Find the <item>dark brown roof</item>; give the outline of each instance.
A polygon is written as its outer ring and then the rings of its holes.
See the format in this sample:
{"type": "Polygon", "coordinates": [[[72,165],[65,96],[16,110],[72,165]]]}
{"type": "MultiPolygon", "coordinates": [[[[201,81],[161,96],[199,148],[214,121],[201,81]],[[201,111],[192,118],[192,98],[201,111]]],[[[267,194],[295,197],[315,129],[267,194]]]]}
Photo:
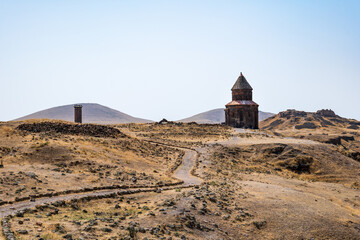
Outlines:
{"type": "Polygon", "coordinates": [[[231,90],[241,90],[246,89],[253,90],[253,89],[247,81],[245,77],[244,77],[242,73],[240,73],[240,75],[234,85],[231,90]]]}
{"type": "Polygon", "coordinates": [[[228,106],[233,106],[248,105],[253,105],[258,106],[258,104],[253,101],[249,100],[236,100],[232,101],[225,105],[228,106]]]}

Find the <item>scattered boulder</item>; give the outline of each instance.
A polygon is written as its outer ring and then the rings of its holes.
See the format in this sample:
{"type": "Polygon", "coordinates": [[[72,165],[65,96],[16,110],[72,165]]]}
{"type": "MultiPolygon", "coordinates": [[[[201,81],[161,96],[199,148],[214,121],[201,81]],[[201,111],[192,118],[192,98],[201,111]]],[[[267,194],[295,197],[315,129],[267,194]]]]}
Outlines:
{"type": "Polygon", "coordinates": [[[267,224],[267,222],[265,221],[254,221],[253,223],[257,229],[260,229],[258,230],[265,228],[267,224]]]}
{"type": "Polygon", "coordinates": [[[112,229],[108,228],[102,228],[101,230],[104,232],[108,233],[112,232],[112,229]]]}
{"type": "Polygon", "coordinates": [[[18,230],[17,232],[20,234],[24,235],[28,234],[28,231],[26,230],[18,230]]]}
{"type": "Polygon", "coordinates": [[[31,178],[32,178],[36,179],[37,177],[37,175],[33,172],[26,172],[25,175],[31,178]]]}

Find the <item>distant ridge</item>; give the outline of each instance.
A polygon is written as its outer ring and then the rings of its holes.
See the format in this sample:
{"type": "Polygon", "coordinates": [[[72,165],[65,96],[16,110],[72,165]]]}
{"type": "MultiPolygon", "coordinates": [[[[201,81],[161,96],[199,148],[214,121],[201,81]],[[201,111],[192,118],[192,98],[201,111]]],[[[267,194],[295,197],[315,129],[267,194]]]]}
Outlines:
{"type": "MultiPolygon", "coordinates": [[[[93,103],[80,103],[83,107],[82,111],[83,115],[83,123],[111,124],[130,123],[149,123],[154,121],[145,119],[137,118],[108,107],[99,104],[93,103]]],[[[74,121],[74,111],[73,104],[67,105],[55,107],[33,113],[20,118],[14,120],[40,119],[54,119],[70,121],[74,121]]]]}
{"type": "MultiPolygon", "coordinates": [[[[220,108],[216,109],[200,113],[185,119],[179,120],[177,121],[180,122],[190,122],[205,123],[209,123],[213,124],[225,122],[225,115],[224,108],[220,108]]],[[[272,113],[259,111],[259,121],[261,121],[267,118],[274,116],[275,114],[272,113]]]]}

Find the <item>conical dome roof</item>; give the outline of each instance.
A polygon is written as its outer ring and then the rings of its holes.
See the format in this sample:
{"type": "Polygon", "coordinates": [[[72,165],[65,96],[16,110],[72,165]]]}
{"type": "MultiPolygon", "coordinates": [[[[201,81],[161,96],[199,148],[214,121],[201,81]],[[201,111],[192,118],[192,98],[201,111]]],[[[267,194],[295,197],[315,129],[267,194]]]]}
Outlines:
{"type": "Polygon", "coordinates": [[[253,89],[246,79],[241,72],[240,75],[234,85],[231,90],[242,90],[246,89],[249,90],[253,90],[253,89]]]}

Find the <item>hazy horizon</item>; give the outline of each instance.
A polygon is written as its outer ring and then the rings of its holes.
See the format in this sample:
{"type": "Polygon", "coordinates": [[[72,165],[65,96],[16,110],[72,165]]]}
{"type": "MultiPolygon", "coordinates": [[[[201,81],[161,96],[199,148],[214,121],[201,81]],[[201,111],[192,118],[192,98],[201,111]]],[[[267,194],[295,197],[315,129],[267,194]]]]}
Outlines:
{"type": "Polygon", "coordinates": [[[261,111],[276,113],[289,109],[294,109],[313,112],[320,109],[331,109],[341,116],[360,120],[359,101],[360,77],[360,2],[356,1],[203,1],[53,1],[0,1],[0,75],[2,91],[0,97],[0,121],[12,120],[47,108],[76,103],[97,103],[139,118],[158,120],[162,119],[177,120],[217,108],[223,108],[231,99],[231,89],[241,71],[254,89],[254,101],[258,103],[261,111]]]}
{"type": "MultiPolygon", "coordinates": [[[[75,105],[76,104],[72,104],[68,105],[65,105],[57,106],[47,109],[45,109],[28,114],[16,119],[11,119],[14,120],[24,120],[23,117],[31,116],[33,118],[43,118],[43,115],[46,115],[51,116],[50,119],[59,119],[66,120],[64,117],[68,118],[69,116],[68,115],[70,114],[65,114],[64,109],[64,107],[75,105]],[[57,113],[62,116],[62,117],[57,118],[53,116],[54,114],[53,109],[59,108],[60,112],[57,113]],[[39,114],[37,113],[42,113],[41,117],[38,116],[34,117],[30,115],[36,114],[39,114]],[[51,114],[47,111],[51,109],[51,114]]],[[[85,111],[87,111],[87,113],[89,113],[87,107],[89,107],[89,105],[99,105],[105,108],[108,108],[108,106],[96,103],[76,103],[82,105],[83,109],[83,118],[84,122],[87,122],[88,118],[87,120],[85,116],[86,115],[85,111]]],[[[194,114],[182,119],[168,119],[166,120],[176,121],[186,119],[190,117],[192,117],[202,113],[213,111],[215,111],[219,109],[225,109],[223,108],[215,108],[217,109],[212,109],[201,112],[194,114]]],[[[65,112],[71,114],[71,117],[67,120],[71,121],[72,121],[74,117],[73,115],[74,113],[72,109],[70,112],[65,112]]],[[[158,121],[158,119],[143,119],[145,120],[158,121]]],[[[112,108],[109,109],[114,110],[121,112],[120,110],[112,108]]],[[[266,114],[270,112],[264,112],[260,110],[259,112],[265,113],[266,114]]],[[[140,118],[141,120],[141,117],[133,116],[130,117],[140,118]]],[[[92,116],[93,112],[93,111],[90,110],[92,116]]],[[[106,111],[106,115],[110,114],[106,111]]],[[[25,118],[28,119],[32,119],[30,118],[25,118]]],[[[224,117],[225,119],[225,114],[224,117]]]]}

